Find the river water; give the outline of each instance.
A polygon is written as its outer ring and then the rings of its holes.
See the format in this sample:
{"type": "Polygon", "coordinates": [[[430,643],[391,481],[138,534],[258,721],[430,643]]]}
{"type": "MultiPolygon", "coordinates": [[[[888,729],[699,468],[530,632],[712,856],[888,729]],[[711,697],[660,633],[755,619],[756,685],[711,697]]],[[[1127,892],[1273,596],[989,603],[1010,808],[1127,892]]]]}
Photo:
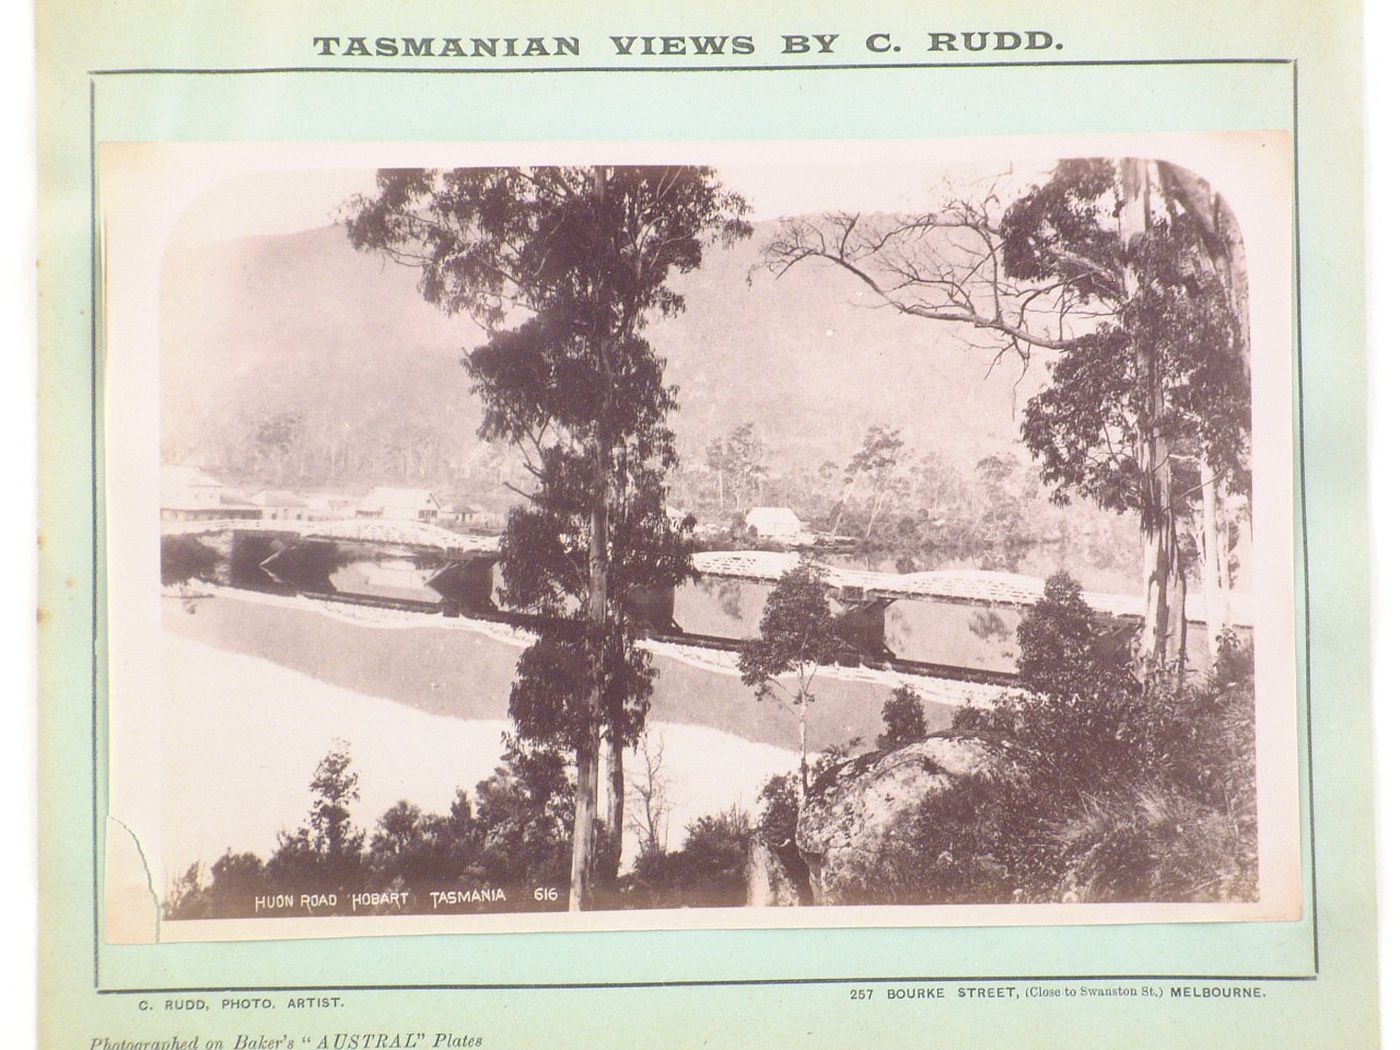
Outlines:
{"type": "MultiPolygon", "coordinates": [[[[303,822],[309,801],[307,783],[317,762],[337,739],[347,740],[362,780],[356,819],[366,828],[400,797],[442,813],[458,787],[471,791],[499,761],[515,664],[529,637],[501,624],[297,598],[296,586],[252,572],[234,581],[252,589],[215,588],[208,598],[166,598],[163,621],[164,821],[162,853],[172,874],[197,859],[207,864],[228,848],[268,855],[278,832],[303,822]]],[[[664,739],[666,776],[671,780],[673,849],[683,841],[685,823],[734,804],[752,810],[757,790],[768,777],[796,767],[797,713],[778,699],[758,701],[737,675],[732,654],[662,646],[653,656],[657,674],[648,723],[664,739]]],[[[885,643],[902,658],[996,670],[1015,669],[1017,610],[901,600],[885,611],[885,643]]],[[[870,749],[883,728],[881,709],[897,680],[885,673],[841,670],[819,676],[807,721],[811,751],[860,741],[855,750],[870,749]]],[[[322,589],[382,598],[435,601],[441,597],[428,584],[443,566],[430,558],[349,556],[338,551],[314,565],[322,589]]],[[[687,632],[736,638],[754,637],[770,585],[705,578],[676,589],[673,618],[687,632]]],[[[958,703],[972,695],[929,681],[924,690],[925,717],[930,731],[947,727],[958,703]]]]}
{"type": "MultiPolygon", "coordinates": [[[[279,831],[303,823],[310,800],[307,786],[316,764],[338,738],[347,742],[360,777],[361,798],[353,817],[364,828],[401,797],[434,812],[445,812],[458,786],[471,792],[498,764],[515,663],[527,639],[508,628],[422,614],[393,612],[225,590],[209,598],[165,598],[162,645],[163,788],[161,852],[167,874],[179,873],[197,859],[207,865],[229,848],[268,855],[279,831]]],[[[648,723],[664,743],[664,772],[671,785],[671,848],[680,847],[688,821],[735,805],[753,811],[757,791],[770,776],[795,769],[798,725],[795,711],[776,700],[758,701],[734,672],[729,654],[700,653],[695,660],[678,651],[654,655],[657,677],[648,723]]],[[[807,721],[812,751],[860,738],[868,749],[882,729],[881,709],[892,684],[843,676],[819,678],[807,721]]],[[[947,726],[955,704],[925,699],[930,730],[947,726]]]]}
{"type": "MultiPolygon", "coordinates": [[[[439,556],[370,555],[352,548],[316,543],[263,562],[264,549],[252,547],[247,558],[233,558],[232,575],[235,586],[271,593],[328,592],[390,600],[440,603],[445,593],[467,605],[470,586],[459,577],[447,583],[434,579],[451,563],[439,556]],[[263,566],[273,565],[272,576],[263,566]]],[[[1021,619],[1018,610],[910,600],[894,602],[885,612],[885,643],[898,658],[987,670],[1015,671],[1016,629],[1021,619]]],[[[772,585],[733,579],[703,578],[676,588],[673,615],[676,624],[686,633],[741,639],[757,636],[763,607],[772,585]]],[[[499,566],[491,567],[489,581],[482,581],[497,604],[503,607],[499,566]]]]}

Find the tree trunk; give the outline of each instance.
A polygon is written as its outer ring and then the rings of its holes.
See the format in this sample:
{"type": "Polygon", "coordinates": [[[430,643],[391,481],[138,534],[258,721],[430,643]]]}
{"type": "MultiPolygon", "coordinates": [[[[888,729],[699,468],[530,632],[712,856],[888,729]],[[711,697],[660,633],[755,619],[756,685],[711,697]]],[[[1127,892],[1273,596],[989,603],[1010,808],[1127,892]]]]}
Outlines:
{"type": "MultiPolygon", "coordinates": [[[[1234,626],[1233,615],[1233,595],[1234,581],[1231,563],[1234,546],[1231,529],[1231,520],[1237,520],[1239,511],[1231,506],[1231,501],[1221,497],[1217,488],[1217,518],[1216,557],[1221,585],[1221,617],[1222,629],[1229,629],[1234,626]]],[[[1249,517],[1246,511],[1244,516],[1249,517]]]]}
{"type": "Polygon", "coordinates": [[[594,845],[594,824],[597,802],[598,750],[596,736],[589,743],[576,750],[577,781],[568,908],[570,912],[583,910],[588,906],[591,888],[589,867],[594,845]]]}
{"type": "Polygon", "coordinates": [[[831,534],[834,536],[838,534],[848,501],[853,491],[854,485],[854,480],[848,480],[844,488],[837,510],[837,516],[831,528],[831,534]]]}
{"type": "MultiPolygon", "coordinates": [[[[587,741],[577,752],[577,784],[570,880],[569,911],[578,911],[590,908],[596,857],[595,830],[598,802],[599,732],[602,720],[602,683],[601,648],[608,624],[608,585],[609,475],[606,454],[600,439],[595,436],[590,449],[593,469],[593,504],[590,515],[589,546],[589,575],[586,604],[587,637],[593,666],[593,681],[587,700],[587,741]]],[[[606,194],[606,171],[600,166],[594,168],[594,196],[601,200],[606,194]]]]}
{"type": "Polygon", "coordinates": [[[1221,583],[1219,562],[1217,507],[1214,476],[1207,463],[1201,462],[1200,467],[1201,478],[1200,493],[1202,517],[1200,539],[1200,567],[1205,616],[1209,647],[1213,661],[1219,636],[1223,627],[1221,583]]]}
{"type": "Polygon", "coordinates": [[[799,719],[800,777],[803,800],[807,797],[809,786],[809,770],[807,758],[807,705],[805,696],[799,696],[799,719]]]}
{"type": "MultiPolygon", "coordinates": [[[[1143,394],[1135,450],[1139,479],[1140,520],[1143,542],[1143,572],[1145,593],[1144,626],[1139,645],[1140,659],[1146,669],[1185,669],[1185,573],[1180,553],[1178,528],[1174,506],[1171,455],[1159,426],[1163,413],[1163,392],[1154,347],[1139,338],[1134,343],[1136,383],[1143,394]]],[[[1134,256],[1151,224],[1151,199],[1146,160],[1125,157],[1119,164],[1124,203],[1119,216],[1120,241],[1124,255],[1124,291],[1129,303],[1136,297],[1140,284],[1134,256]]]]}
{"type": "MultiPolygon", "coordinates": [[[[1202,246],[1207,261],[1226,288],[1236,321],[1238,338],[1237,351],[1244,369],[1249,370],[1250,340],[1249,293],[1244,244],[1237,219],[1226,201],[1212,190],[1206,181],[1185,169],[1159,162],[1166,192],[1192,215],[1200,227],[1209,234],[1202,246]]],[[[1206,466],[1202,464],[1203,538],[1203,575],[1208,577],[1206,590],[1212,659],[1220,631],[1232,627],[1231,519],[1238,519],[1244,527],[1252,529],[1252,519],[1247,509],[1238,511],[1217,479],[1208,488],[1206,466]],[[1210,606],[1212,580],[1217,588],[1214,610],[1210,606]]]]}
{"type": "MultiPolygon", "coordinates": [[[[589,744],[578,750],[578,774],[569,911],[585,910],[589,905],[592,886],[592,869],[595,856],[594,829],[597,813],[598,760],[599,756],[598,733],[602,710],[600,653],[596,651],[590,654],[594,660],[594,682],[587,701],[589,744]]],[[[600,646],[608,625],[608,582],[607,539],[609,514],[607,477],[603,449],[595,447],[593,451],[596,493],[590,522],[587,612],[590,645],[600,646]]]]}
{"type": "Polygon", "coordinates": [[[612,887],[619,877],[624,827],[624,804],[625,796],[623,748],[620,742],[612,738],[607,745],[607,777],[605,784],[604,838],[598,845],[598,859],[595,869],[597,885],[612,887]]]}
{"type": "Polygon", "coordinates": [[[872,509],[864,535],[864,539],[868,541],[873,531],[873,527],[878,517],[885,490],[882,486],[877,486],[872,503],[872,509]]]}
{"type": "Polygon", "coordinates": [[[1169,669],[1179,673],[1184,670],[1186,637],[1185,593],[1185,568],[1180,552],[1178,526],[1171,496],[1172,472],[1170,460],[1165,453],[1165,442],[1153,435],[1140,441],[1140,469],[1143,474],[1143,501],[1141,522],[1143,534],[1143,568],[1146,591],[1143,634],[1140,643],[1140,658],[1148,668],[1169,669]]]}
{"type": "Polygon", "coordinates": [[[1212,664],[1217,654],[1219,637],[1228,624],[1228,583],[1222,570],[1222,551],[1219,515],[1220,508],[1216,480],[1210,466],[1203,460],[1200,465],[1202,514],[1201,567],[1208,639],[1212,664]]]}

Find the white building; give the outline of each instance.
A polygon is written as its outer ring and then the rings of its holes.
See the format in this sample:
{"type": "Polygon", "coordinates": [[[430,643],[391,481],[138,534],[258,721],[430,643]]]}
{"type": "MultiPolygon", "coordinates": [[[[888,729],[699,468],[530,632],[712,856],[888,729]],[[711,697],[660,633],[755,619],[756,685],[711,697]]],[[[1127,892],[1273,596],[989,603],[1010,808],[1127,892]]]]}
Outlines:
{"type": "Polygon", "coordinates": [[[307,500],[296,493],[287,490],[263,489],[255,492],[248,501],[262,509],[262,517],[266,520],[307,520],[310,516],[310,506],[307,500]]]}
{"type": "Polygon", "coordinates": [[[745,517],[745,526],[759,538],[797,545],[811,544],[814,540],[813,535],[807,531],[793,510],[785,507],[753,507],[745,517]]]}
{"type": "Polygon", "coordinates": [[[504,529],[506,520],[504,514],[490,511],[464,500],[458,500],[441,504],[437,523],[447,527],[469,528],[484,531],[500,531],[504,529]]]}
{"type": "Polygon", "coordinates": [[[430,490],[378,486],[357,505],[356,517],[429,522],[436,522],[441,506],[430,490]]]}
{"type": "Polygon", "coordinates": [[[198,468],[186,465],[163,465],[161,471],[161,496],[160,517],[164,521],[210,520],[228,518],[251,518],[259,516],[259,512],[228,491],[222,483],[198,468]]]}

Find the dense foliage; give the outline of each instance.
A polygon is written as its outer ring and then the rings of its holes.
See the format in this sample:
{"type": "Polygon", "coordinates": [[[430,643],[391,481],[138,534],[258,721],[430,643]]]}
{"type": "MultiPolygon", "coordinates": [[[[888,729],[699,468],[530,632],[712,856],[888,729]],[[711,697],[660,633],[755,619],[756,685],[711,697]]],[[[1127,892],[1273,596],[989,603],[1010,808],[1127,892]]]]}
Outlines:
{"type": "Polygon", "coordinates": [[[966,564],[980,569],[1036,572],[1034,559],[1122,581],[1111,586],[1126,588],[1140,570],[1139,539],[1132,519],[1104,511],[1077,496],[1055,503],[1029,460],[1004,452],[960,463],[945,452],[925,451],[913,436],[891,452],[892,462],[876,471],[860,471],[861,452],[880,453],[880,443],[901,437],[890,426],[871,426],[845,467],[831,459],[814,466],[793,466],[783,463],[784,447],[765,447],[753,438],[753,424],[745,424],[723,439],[715,439],[705,463],[687,459],[675,476],[673,499],[694,512],[702,524],[697,533],[703,545],[715,549],[782,549],[749,530],[743,511],[756,504],[790,507],[813,533],[852,551],[865,565],[885,571],[913,572],[966,564]]]}
{"type": "Polygon", "coordinates": [[[1200,682],[1163,675],[1140,681],[1130,674],[1124,653],[1096,645],[1100,632],[1074,581],[1060,574],[1047,582],[1045,597],[1026,617],[1018,630],[1026,690],[1004,696],[992,710],[963,708],[954,720],[954,730],[1004,741],[1007,758],[989,772],[962,777],[926,798],[914,819],[886,855],[871,862],[868,888],[879,899],[941,903],[1023,901],[1195,901],[1253,899],[1257,893],[1257,862],[1252,653],[1235,636],[1224,637],[1215,673],[1200,682]]]}
{"type": "Polygon", "coordinates": [[[193,579],[210,580],[214,579],[221,559],[217,551],[201,543],[197,537],[176,534],[161,537],[161,584],[167,586],[186,583],[193,579]]]}
{"type": "Polygon", "coordinates": [[[633,873],[624,885],[620,903],[628,907],[719,907],[744,905],[747,893],[747,866],[750,837],[753,833],[748,816],[734,807],[720,814],[703,816],[688,825],[685,842],[679,851],[647,851],[638,857],[633,873]]]}
{"type": "Polygon", "coordinates": [[[526,748],[510,740],[500,766],[476,787],[474,799],[459,788],[447,814],[426,813],[410,802],[400,800],[379,818],[371,835],[353,825],[348,808],[358,797],[358,775],[351,770],[348,749],[338,742],[320,762],[311,782],[312,805],[306,822],[294,830],[279,832],[276,849],[265,862],[255,854],[227,852],[205,870],[195,863],[173,882],[163,904],[166,919],[242,917],[255,914],[255,897],[279,894],[336,894],[342,911],[351,893],[409,892],[409,910],[421,910],[430,891],[502,889],[514,911],[535,906],[533,888],[567,884],[574,790],[564,761],[556,752],[526,748]]]}
{"type": "MultiPolygon", "coordinates": [[[[251,852],[227,852],[206,868],[194,863],[170,884],[163,906],[165,919],[230,918],[266,914],[255,909],[255,899],[280,894],[337,894],[333,913],[346,913],[351,894],[407,894],[399,903],[382,901],[353,909],[364,913],[432,910],[431,893],[478,891],[485,903],[472,909],[534,910],[562,907],[569,874],[574,791],[566,760],[557,752],[509,740],[500,765],[469,794],[459,788],[447,814],[430,813],[403,799],[384,812],[369,833],[353,825],[348,808],[358,797],[358,774],[352,771],[349,750],[339,741],[319,763],[310,785],[312,804],[306,821],[294,830],[280,832],[276,849],[266,861],[251,852]],[[539,898],[534,890],[551,887],[560,892],[539,898]]],[[[615,885],[599,892],[595,905],[620,908],[654,908],[736,906],[745,903],[749,840],[754,832],[747,814],[735,808],[691,821],[682,848],[669,852],[655,843],[644,846],[631,871],[615,885]]]]}
{"type": "Polygon", "coordinates": [[[922,702],[916,692],[907,686],[901,686],[895,689],[883,706],[882,713],[885,729],[877,739],[877,746],[882,750],[891,750],[922,739],[928,734],[922,702]]]}

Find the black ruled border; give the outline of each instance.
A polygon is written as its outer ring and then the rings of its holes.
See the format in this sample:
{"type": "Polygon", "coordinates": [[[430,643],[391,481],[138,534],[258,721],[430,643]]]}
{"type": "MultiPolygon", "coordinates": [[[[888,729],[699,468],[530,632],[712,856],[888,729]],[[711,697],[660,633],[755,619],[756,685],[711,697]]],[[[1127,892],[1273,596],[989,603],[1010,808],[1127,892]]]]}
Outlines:
{"type": "Polygon", "coordinates": [[[1303,363],[1299,117],[1299,71],[1297,58],[1184,58],[1152,59],[916,63],[912,62],[738,65],[684,65],[647,67],[575,66],[489,68],[352,66],[290,66],[203,68],[149,67],[88,70],[90,218],[90,329],[92,594],[91,599],[93,662],[91,678],[92,928],[92,987],[98,995],[281,992],[320,993],[336,991],[522,991],[930,983],[1003,983],[1089,981],[1313,982],[1321,975],[1314,798],[1311,684],[1311,623],[1303,363]],[[525,983],[445,983],[204,986],[109,988],[101,987],[100,954],[99,776],[98,727],[100,692],[96,653],[105,653],[105,639],[98,634],[99,614],[104,606],[101,539],[101,481],[98,469],[99,441],[99,253],[96,150],[97,85],[105,78],[139,76],[235,76],[345,74],[495,76],[584,73],[641,76],[699,73],[775,73],[864,70],[1026,69],[1093,67],[1190,66],[1197,65],[1234,66],[1255,64],[1292,67],[1294,334],[1298,425],[1296,453],[1302,557],[1303,658],[1300,698],[1304,705],[1309,861],[1311,872],[1312,972],[1301,974],[1174,974],[1164,973],[870,976],[644,981],[525,983]]]}

